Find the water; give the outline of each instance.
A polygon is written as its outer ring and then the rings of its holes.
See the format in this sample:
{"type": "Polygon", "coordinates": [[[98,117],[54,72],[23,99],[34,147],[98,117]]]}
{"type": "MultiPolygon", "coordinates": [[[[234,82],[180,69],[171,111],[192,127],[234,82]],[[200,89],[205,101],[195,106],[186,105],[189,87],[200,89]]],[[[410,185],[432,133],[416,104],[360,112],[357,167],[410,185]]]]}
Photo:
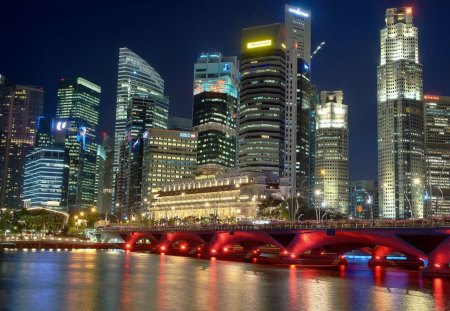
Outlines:
{"type": "Polygon", "coordinates": [[[450,279],[421,278],[420,272],[379,268],[371,269],[364,265],[352,265],[338,271],[309,269],[294,267],[279,267],[215,260],[201,260],[189,258],[124,252],[79,250],[63,252],[38,251],[34,252],[12,251],[0,252],[0,310],[212,310],[409,310],[450,310],[450,279]]]}

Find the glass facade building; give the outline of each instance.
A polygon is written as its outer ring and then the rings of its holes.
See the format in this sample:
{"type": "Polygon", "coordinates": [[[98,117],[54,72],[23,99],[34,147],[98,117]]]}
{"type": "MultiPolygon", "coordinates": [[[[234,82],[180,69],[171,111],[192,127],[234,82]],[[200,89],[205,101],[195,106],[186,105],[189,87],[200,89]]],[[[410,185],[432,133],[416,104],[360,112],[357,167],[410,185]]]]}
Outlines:
{"type": "Polygon", "coordinates": [[[4,76],[0,75],[0,208],[21,208],[23,205],[23,188],[25,159],[26,155],[34,146],[36,135],[36,130],[38,118],[42,114],[43,105],[44,91],[40,88],[33,87],[29,86],[15,85],[7,80],[4,76]]]}
{"type": "Polygon", "coordinates": [[[142,185],[143,135],[150,128],[167,128],[168,122],[169,103],[168,99],[164,94],[164,81],[154,68],[139,56],[127,48],[120,48],[119,53],[115,134],[115,147],[114,162],[113,189],[115,189],[114,200],[114,210],[123,216],[130,215],[140,209],[142,185]]]}
{"type": "Polygon", "coordinates": [[[24,181],[24,197],[25,205],[29,208],[39,207],[63,211],[67,211],[67,180],[69,169],[67,163],[66,152],[63,147],[50,146],[48,147],[38,147],[31,151],[26,157],[24,181]]]}
{"type": "Polygon", "coordinates": [[[425,131],[427,179],[425,193],[425,211],[427,216],[439,216],[450,215],[450,96],[424,95],[424,107],[425,131]]]}
{"type": "Polygon", "coordinates": [[[378,218],[378,186],[376,182],[368,180],[358,180],[350,182],[349,191],[350,195],[349,216],[353,218],[371,219],[372,218],[378,218]]]}
{"type": "Polygon", "coordinates": [[[422,91],[423,87],[422,66],[419,62],[418,37],[418,29],[413,24],[413,17],[412,8],[408,7],[386,9],[386,27],[380,31],[380,63],[377,69],[377,91],[378,103],[377,107],[378,153],[378,170],[380,217],[393,219],[412,218],[422,218],[424,214],[423,196],[425,180],[423,99],[422,91]]]}
{"type": "Polygon", "coordinates": [[[285,5],[285,12],[286,68],[286,87],[285,132],[286,142],[285,167],[284,174],[289,180],[291,186],[289,195],[292,197],[300,195],[308,202],[310,191],[310,114],[311,80],[310,64],[311,56],[311,12],[289,5],[285,5]]]}
{"type": "Polygon", "coordinates": [[[284,27],[280,23],[242,29],[242,36],[241,61],[240,67],[241,81],[239,111],[239,129],[238,133],[239,167],[239,172],[253,172],[265,174],[274,178],[282,177],[284,171],[285,153],[285,107],[286,85],[286,50],[284,42],[284,27]]]}
{"type": "Polygon", "coordinates": [[[97,151],[96,136],[99,114],[100,98],[101,88],[97,85],[83,78],[77,78],[68,80],[61,79],[57,93],[57,109],[56,132],[65,132],[65,147],[68,151],[69,166],[68,189],[68,207],[70,211],[75,210],[95,207],[95,203],[96,199],[95,194],[96,157],[97,151]]]}
{"type": "Polygon", "coordinates": [[[237,57],[233,56],[224,57],[220,52],[215,53],[205,53],[201,54],[194,66],[194,90],[193,123],[194,131],[198,138],[197,162],[199,174],[209,174],[222,173],[229,169],[234,169],[236,164],[236,126],[238,91],[238,66],[237,57]]]}

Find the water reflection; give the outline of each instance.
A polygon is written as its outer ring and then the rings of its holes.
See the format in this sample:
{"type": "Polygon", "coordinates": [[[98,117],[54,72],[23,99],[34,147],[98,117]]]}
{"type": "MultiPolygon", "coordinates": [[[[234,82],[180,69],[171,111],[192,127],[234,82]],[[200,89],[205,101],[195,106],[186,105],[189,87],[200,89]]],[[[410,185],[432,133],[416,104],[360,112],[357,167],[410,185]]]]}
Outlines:
{"type": "Polygon", "coordinates": [[[418,271],[396,270],[379,267],[369,268],[364,265],[351,265],[345,269],[331,270],[316,270],[297,267],[278,267],[244,263],[131,253],[98,251],[54,252],[0,252],[0,307],[6,310],[143,310],[352,310],[450,310],[450,279],[423,279],[418,271]]]}

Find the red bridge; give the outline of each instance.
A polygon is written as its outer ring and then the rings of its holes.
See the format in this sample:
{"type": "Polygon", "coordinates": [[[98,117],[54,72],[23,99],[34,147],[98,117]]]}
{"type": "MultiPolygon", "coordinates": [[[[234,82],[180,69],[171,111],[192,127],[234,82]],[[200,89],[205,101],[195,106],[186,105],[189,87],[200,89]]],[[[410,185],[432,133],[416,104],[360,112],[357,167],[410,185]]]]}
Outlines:
{"type": "Polygon", "coordinates": [[[378,221],[373,223],[357,222],[311,222],[281,223],[262,225],[198,225],[167,227],[137,227],[131,226],[109,227],[101,229],[103,237],[107,239],[119,235],[125,241],[124,249],[130,251],[149,251],[155,253],[201,257],[213,257],[225,259],[245,259],[264,262],[312,265],[339,265],[347,263],[343,255],[351,251],[358,250],[371,256],[369,265],[410,266],[418,267],[424,265],[424,261],[429,262],[424,272],[429,275],[450,275],[450,223],[442,221],[378,221]],[[403,260],[391,260],[389,254],[404,254],[403,260]]]}

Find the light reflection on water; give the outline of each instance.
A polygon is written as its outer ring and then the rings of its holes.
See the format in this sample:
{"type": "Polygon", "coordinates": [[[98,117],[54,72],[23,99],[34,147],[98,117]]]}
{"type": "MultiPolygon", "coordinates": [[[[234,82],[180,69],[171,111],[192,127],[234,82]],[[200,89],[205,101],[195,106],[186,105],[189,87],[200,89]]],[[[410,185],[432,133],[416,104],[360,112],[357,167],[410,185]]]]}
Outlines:
{"type": "Polygon", "coordinates": [[[300,268],[296,266],[281,267],[213,260],[203,260],[179,257],[133,253],[98,251],[47,252],[0,252],[0,310],[219,310],[446,310],[450,310],[450,279],[423,279],[418,271],[395,270],[378,267],[371,269],[364,265],[350,265],[347,269],[323,270],[300,268]]]}

